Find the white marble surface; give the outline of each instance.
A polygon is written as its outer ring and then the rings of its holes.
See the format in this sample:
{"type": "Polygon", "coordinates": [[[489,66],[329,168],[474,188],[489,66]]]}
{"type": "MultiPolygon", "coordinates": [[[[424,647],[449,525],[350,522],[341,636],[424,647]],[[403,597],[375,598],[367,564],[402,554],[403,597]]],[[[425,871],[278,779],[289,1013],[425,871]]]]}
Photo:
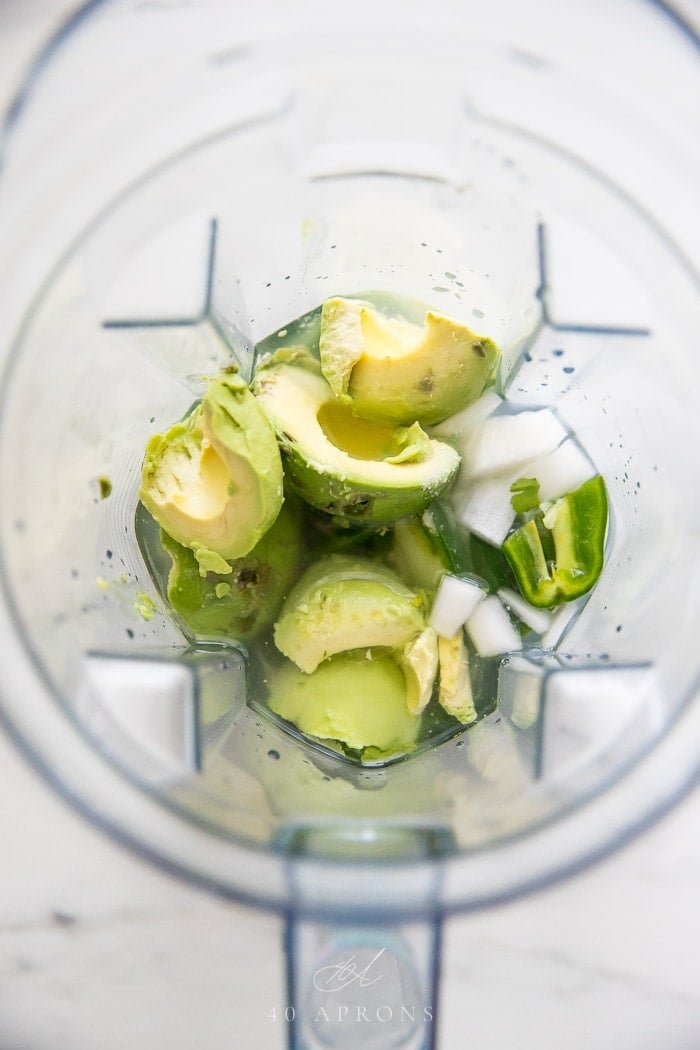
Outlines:
{"type": "MultiPolygon", "coordinates": [[[[284,1006],[281,928],[277,918],[217,900],[177,883],[127,854],[75,816],[43,783],[4,737],[0,741],[0,1047],[4,1050],[121,1050],[133,1046],[159,1050],[222,1050],[255,1046],[275,1050],[284,1046],[284,1023],[270,1020],[271,1008],[284,1006]]],[[[449,920],[446,932],[440,1026],[440,1050],[459,1050],[468,1045],[488,1050],[696,1050],[700,1045],[700,792],[696,792],[653,830],[587,873],[536,896],[490,911],[449,920]]]]}
{"type": "MultiPolygon", "coordinates": [[[[135,859],[73,814],[36,774],[4,736],[0,735],[0,1050],[183,1050],[284,1047],[284,1022],[270,1020],[271,1009],[284,1007],[281,926],[275,917],[219,901],[179,883],[135,859]]],[[[700,1036],[700,791],[696,791],[659,825],[592,870],[539,895],[491,911],[453,919],[447,924],[440,1022],[440,1050],[591,1050],[699,1050],[700,1036]]],[[[0,0],[0,97],[20,69],[38,38],[60,18],[64,0],[0,0]]]]}

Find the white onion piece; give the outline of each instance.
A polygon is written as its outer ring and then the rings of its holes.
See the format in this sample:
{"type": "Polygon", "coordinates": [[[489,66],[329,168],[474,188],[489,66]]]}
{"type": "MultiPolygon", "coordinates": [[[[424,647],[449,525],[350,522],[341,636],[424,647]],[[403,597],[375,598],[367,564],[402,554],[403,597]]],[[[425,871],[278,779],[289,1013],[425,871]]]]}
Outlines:
{"type": "Polygon", "coordinates": [[[522,649],[522,642],[519,634],[512,623],[505,608],[497,595],[490,595],[479,604],[466,623],[466,630],[479,655],[483,657],[495,656],[522,649]]]}
{"type": "Polygon", "coordinates": [[[541,501],[554,500],[574,490],[598,473],[596,469],[580,446],[572,438],[568,438],[559,446],[546,456],[528,465],[528,476],[536,477],[539,482],[539,497],[541,501]]]}
{"type": "Polygon", "coordinates": [[[543,634],[550,628],[553,618],[552,613],[545,609],[538,608],[532,605],[516,592],[507,588],[502,588],[498,590],[498,595],[504,603],[508,607],[516,614],[523,623],[539,634],[543,634]]]}
{"type": "Polygon", "coordinates": [[[513,415],[490,416],[469,434],[461,449],[463,456],[463,476],[471,479],[512,471],[519,466],[537,457],[544,456],[556,449],[568,435],[565,427],[550,409],[544,409],[524,411],[513,415]]]}
{"type": "Polygon", "coordinates": [[[480,478],[467,487],[462,493],[456,495],[456,511],[458,519],[468,530],[492,545],[500,547],[507,535],[515,517],[515,513],[511,501],[511,484],[516,478],[512,475],[480,478]]]}
{"type": "Polygon", "coordinates": [[[438,635],[448,638],[453,637],[469,618],[477,607],[486,598],[486,592],[475,582],[446,574],[441,579],[430,614],[429,625],[438,635]]]}

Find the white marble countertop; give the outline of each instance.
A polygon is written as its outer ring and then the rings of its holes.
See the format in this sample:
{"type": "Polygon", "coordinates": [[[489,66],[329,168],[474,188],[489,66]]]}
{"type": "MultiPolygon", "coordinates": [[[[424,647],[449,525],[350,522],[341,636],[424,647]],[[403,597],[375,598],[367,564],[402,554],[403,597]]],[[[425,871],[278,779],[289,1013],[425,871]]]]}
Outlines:
{"type": "MultiPolygon", "coordinates": [[[[177,882],[127,853],[79,818],[47,786],[0,733],[0,1050],[187,1050],[285,1046],[284,981],[280,922],[276,917],[220,901],[177,882]]],[[[587,872],[539,895],[489,911],[450,920],[446,928],[439,1039],[440,1050],[591,1050],[696,1050],[700,1045],[700,791],[696,790],[676,810],[635,842],[587,872]]],[[[0,7],[0,100],[39,38],[60,18],[64,0],[2,0],[0,7]]]]}
{"type": "MultiPolygon", "coordinates": [[[[255,1046],[272,1049],[284,1047],[284,1023],[269,1016],[285,1006],[280,922],[276,917],[214,899],[177,882],[132,857],[78,818],[36,775],[5,738],[0,738],[0,1042],[1,1050],[120,1050],[133,1046],[159,1050],[222,1050],[255,1046]]],[[[446,928],[439,1041],[441,1050],[460,1050],[469,1045],[485,1050],[696,1050],[700,1044],[700,835],[700,790],[651,831],[588,872],[543,893],[494,910],[449,920],[446,928]]]]}

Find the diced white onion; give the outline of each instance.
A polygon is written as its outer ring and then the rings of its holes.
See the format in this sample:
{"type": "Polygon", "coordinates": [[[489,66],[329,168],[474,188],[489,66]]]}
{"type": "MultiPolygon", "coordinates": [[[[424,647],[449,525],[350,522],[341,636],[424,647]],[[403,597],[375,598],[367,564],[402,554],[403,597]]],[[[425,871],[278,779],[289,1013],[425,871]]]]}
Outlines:
{"type": "Polygon", "coordinates": [[[528,464],[528,475],[536,477],[539,482],[539,497],[542,502],[556,499],[577,488],[596,474],[597,470],[584,452],[574,440],[568,438],[553,451],[540,459],[528,464]]]}
{"type": "Polygon", "coordinates": [[[466,630],[479,655],[483,657],[495,656],[522,649],[522,642],[519,634],[513,625],[506,610],[497,595],[490,595],[479,604],[466,623],[466,630]]]}
{"type": "Polygon", "coordinates": [[[456,493],[456,509],[458,519],[468,530],[492,545],[500,547],[507,535],[516,515],[511,502],[511,485],[514,478],[510,475],[478,479],[467,487],[462,494],[456,493]]]}
{"type": "Polygon", "coordinates": [[[434,601],[429,620],[429,626],[440,636],[451,638],[465,623],[477,607],[486,597],[485,591],[475,582],[446,574],[441,579],[434,601]]]}
{"type": "Polygon", "coordinates": [[[461,449],[463,456],[463,474],[468,478],[477,478],[510,471],[534,458],[546,455],[555,450],[568,435],[562,423],[549,408],[521,412],[511,415],[490,416],[469,434],[461,449]]]}
{"type": "Polygon", "coordinates": [[[552,624],[552,613],[547,610],[538,608],[532,605],[516,592],[507,588],[502,588],[497,592],[500,598],[519,618],[526,625],[539,634],[544,634],[552,624]]]}

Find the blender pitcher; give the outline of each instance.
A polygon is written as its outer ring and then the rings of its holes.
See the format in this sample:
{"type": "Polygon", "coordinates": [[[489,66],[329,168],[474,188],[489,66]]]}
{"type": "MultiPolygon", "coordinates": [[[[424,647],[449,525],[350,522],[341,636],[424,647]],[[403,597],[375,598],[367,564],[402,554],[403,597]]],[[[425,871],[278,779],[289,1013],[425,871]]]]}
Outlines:
{"type": "Polygon", "coordinates": [[[80,9],[37,60],[7,117],[0,169],[0,475],[3,668],[0,712],[11,733],[66,798],[119,841],[197,885],[286,914],[290,1046],[435,1047],[440,924],[450,912],[487,906],[552,883],[618,846],[681,795],[697,777],[700,712],[698,701],[698,422],[696,152],[692,136],[697,57],[693,31],[656,4],[414,2],[294,3],[92,1],[80,9]],[[144,446],[202,396],[204,377],[233,362],[250,379],[259,345],[330,297],[375,291],[409,296],[476,327],[502,345],[501,392],[513,410],[551,405],[607,481],[610,526],[603,574],[589,599],[554,617],[538,649],[506,656],[491,669],[495,711],[392,765],[355,765],[327,748],[311,746],[266,712],[243,647],[193,640],[169,614],[156,584],[163,567],[140,539],[147,525],[137,497],[144,446]]]}

